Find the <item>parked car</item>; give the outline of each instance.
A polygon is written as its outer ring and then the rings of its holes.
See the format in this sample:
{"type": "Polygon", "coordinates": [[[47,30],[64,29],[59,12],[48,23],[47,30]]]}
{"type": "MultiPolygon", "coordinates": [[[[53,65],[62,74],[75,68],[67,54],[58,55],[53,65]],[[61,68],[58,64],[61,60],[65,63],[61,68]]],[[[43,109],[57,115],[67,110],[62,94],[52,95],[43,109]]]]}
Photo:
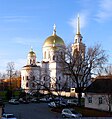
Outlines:
{"type": "Polygon", "coordinates": [[[2,119],[18,119],[13,115],[15,114],[3,114],[1,118],[2,119]]]}
{"type": "Polygon", "coordinates": [[[50,102],[49,104],[48,102],[48,106],[51,108],[55,108],[56,107],[56,103],[54,102],[50,102]]]}
{"type": "Polygon", "coordinates": [[[19,104],[19,101],[16,99],[10,99],[9,102],[11,104],[19,104]]]}
{"type": "Polygon", "coordinates": [[[3,100],[1,98],[0,101],[0,106],[4,108],[5,106],[5,104],[3,100]]]}
{"type": "Polygon", "coordinates": [[[54,98],[54,101],[61,101],[65,100],[61,97],[58,97],[54,98]]]}
{"type": "Polygon", "coordinates": [[[52,102],[48,103],[48,106],[52,108],[59,107],[66,107],[66,103],[61,101],[55,101],[57,102],[52,102]]]}
{"type": "Polygon", "coordinates": [[[68,104],[64,101],[58,101],[58,103],[57,101],[58,105],[62,107],[66,107],[67,105],[68,104]]]}
{"type": "Polygon", "coordinates": [[[19,100],[20,103],[27,104],[29,103],[29,101],[25,99],[21,98],[19,100]]]}
{"type": "Polygon", "coordinates": [[[41,101],[37,98],[32,98],[30,101],[33,103],[39,103],[41,101]]]}
{"type": "Polygon", "coordinates": [[[42,98],[41,97],[40,102],[49,102],[51,101],[47,98],[42,98]]]}
{"type": "Polygon", "coordinates": [[[81,114],[77,112],[73,109],[63,109],[62,112],[62,117],[74,118],[78,117],[82,117],[82,114],[81,114]]]}
{"type": "Polygon", "coordinates": [[[78,100],[76,99],[71,99],[67,100],[67,105],[70,106],[74,105],[78,105],[78,100]]]}

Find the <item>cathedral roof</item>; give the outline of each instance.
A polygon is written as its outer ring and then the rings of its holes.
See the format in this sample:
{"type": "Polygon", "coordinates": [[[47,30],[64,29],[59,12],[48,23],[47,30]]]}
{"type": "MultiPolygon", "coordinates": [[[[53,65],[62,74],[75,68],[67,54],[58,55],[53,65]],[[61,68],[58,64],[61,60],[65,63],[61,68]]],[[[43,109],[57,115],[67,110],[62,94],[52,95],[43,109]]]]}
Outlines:
{"type": "Polygon", "coordinates": [[[27,66],[22,66],[25,67],[39,67],[36,65],[25,65],[27,66]]]}

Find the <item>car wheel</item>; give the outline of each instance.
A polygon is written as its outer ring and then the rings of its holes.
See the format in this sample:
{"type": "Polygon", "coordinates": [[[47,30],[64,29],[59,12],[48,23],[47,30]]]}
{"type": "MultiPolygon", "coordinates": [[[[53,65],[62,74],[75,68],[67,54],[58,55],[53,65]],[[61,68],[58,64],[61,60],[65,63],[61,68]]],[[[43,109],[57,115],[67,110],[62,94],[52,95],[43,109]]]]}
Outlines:
{"type": "Polygon", "coordinates": [[[65,118],[66,117],[63,113],[62,117],[65,118]]]}

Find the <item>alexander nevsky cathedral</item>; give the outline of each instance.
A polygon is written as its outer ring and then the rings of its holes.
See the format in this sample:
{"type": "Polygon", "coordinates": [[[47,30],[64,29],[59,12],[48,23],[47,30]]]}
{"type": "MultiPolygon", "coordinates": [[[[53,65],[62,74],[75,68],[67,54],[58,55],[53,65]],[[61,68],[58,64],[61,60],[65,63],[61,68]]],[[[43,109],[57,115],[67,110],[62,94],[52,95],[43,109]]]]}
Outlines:
{"type": "MultiPolygon", "coordinates": [[[[25,92],[31,92],[40,88],[41,89],[45,89],[46,87],[52,90],[57,89],[62,89],[63,85],[65,85],[65,81],[66,83],[66,87],[67,89],[71,89],[71,88],[75,87],[74,82],[69,78],[71,77],[63,72],[61,62],[59,62],[60,55],[58,54],[61,53],[61,56],[64,56],[64,54],[66,46],[63,39],[57,35],[56,31],[56,27],[55,24],[53,28],[53,32],[51,36],[47,37],[43,44],[42,51],[43,58],[41,62],[37,62],[36,55],[32,48],[30,50],[27,56],[27,61],[26,65],[22,67],[21,72],[21,88],[25,90],[25,92]],[[60,84],[58,85],[57,86],[57,81],[60,84]]],[[[72,47],[72,54],[76,54],[74,53],[77,49],[77,51],[81,51],[83,54],[84,56],[85,50],[85,45],[82,41],[82,37],[80,31],[80,25],[79,16],[77,19],[77,28],[76,35],[75,35],[73,43],[71,47],[72,47]]]]}

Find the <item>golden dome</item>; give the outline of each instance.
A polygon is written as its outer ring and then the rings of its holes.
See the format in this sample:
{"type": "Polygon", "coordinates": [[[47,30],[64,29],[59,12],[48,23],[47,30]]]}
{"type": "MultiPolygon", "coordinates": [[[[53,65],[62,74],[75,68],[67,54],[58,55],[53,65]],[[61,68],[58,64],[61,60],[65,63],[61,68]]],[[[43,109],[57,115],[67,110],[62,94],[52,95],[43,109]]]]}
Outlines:
{"type": "Polygon", "coordinates": [[[31,48],[29,53],[28,54],[29,57],[36,57],[36,55],[32,48],[31,48]]]}
{"type": "Polygon", "coordinates": [[[61,39],[60,37],[56,35],[56,25],[54,23],[53,29],[54,27],[52,36],[49,36],[45,41],[43,46],[53,46],[53,47],[58,45],[65,46],[65,44],[63,40],[62,41],[62,37],[61,39]]]}
{"type": "Polygon", "coordinates": [[[44,45],[45,46],[54,45],[52,44],[57,45],[64,45],[65,47],[65,44],[63,40],[61,39],[63,38],[61,38],[55,34],[51,36],[50,36],[45,40],[44,45]]]}

